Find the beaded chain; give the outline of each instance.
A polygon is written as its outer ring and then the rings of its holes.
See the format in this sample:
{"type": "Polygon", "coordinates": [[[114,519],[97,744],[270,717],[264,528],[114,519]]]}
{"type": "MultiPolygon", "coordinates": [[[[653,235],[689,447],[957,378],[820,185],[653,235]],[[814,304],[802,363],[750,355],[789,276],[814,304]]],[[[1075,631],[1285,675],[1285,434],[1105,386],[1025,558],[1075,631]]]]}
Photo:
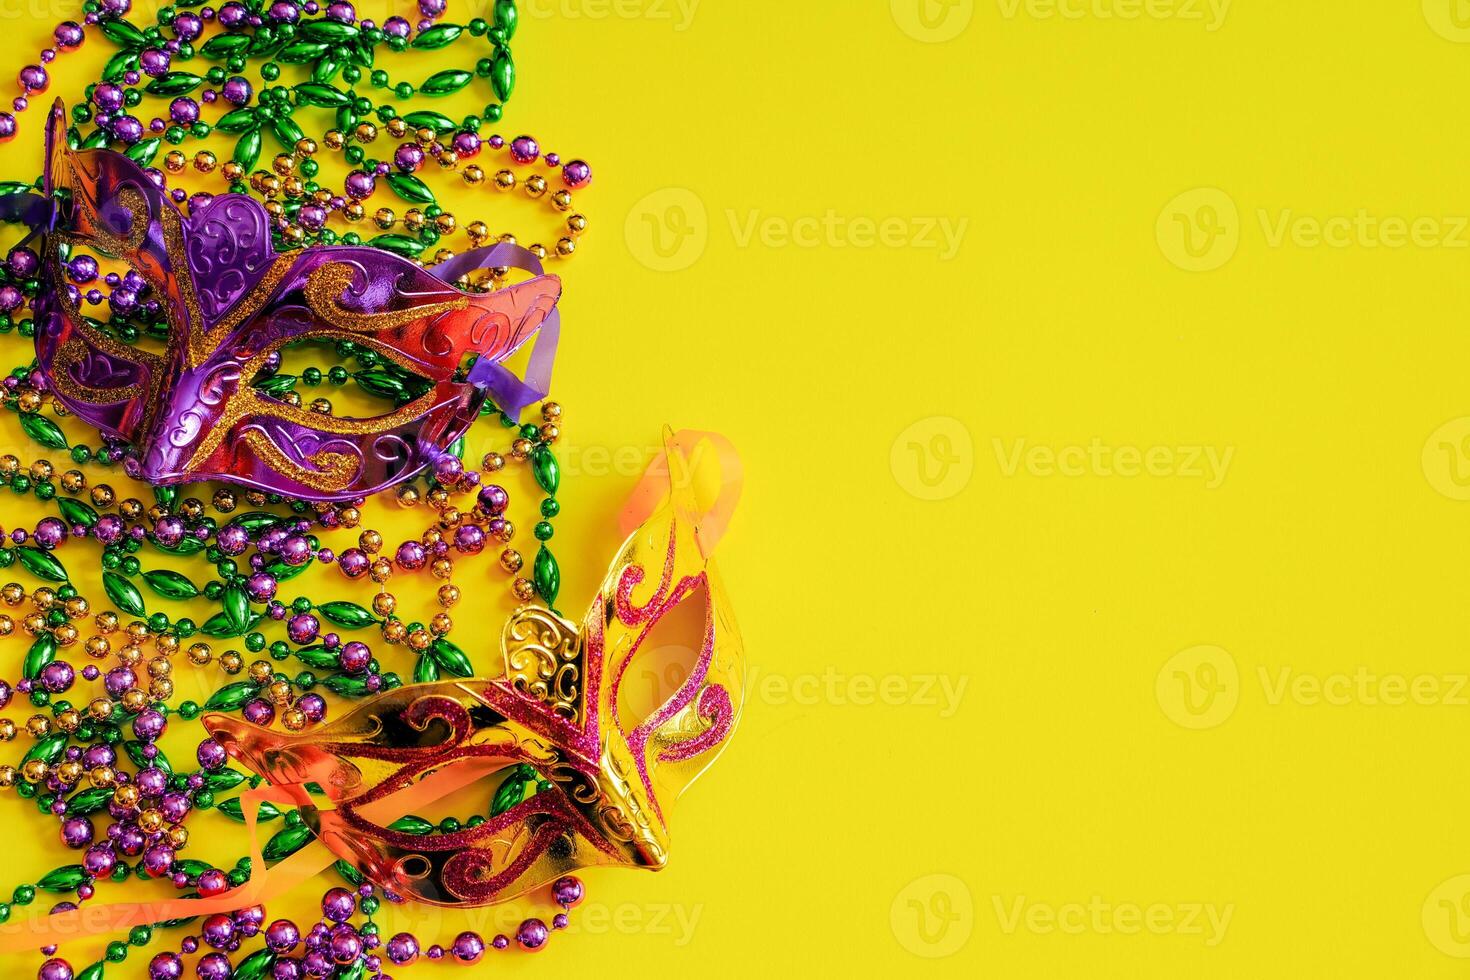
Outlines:
{"type": "MultiPolygon", "coordinates": [[[[30,356],[0,379],[0,402],[39,449],[34,459],[0,454],[0,485],[56,511],[31,525],[0,530],[0,569],[22,570],[43,585],[0,584],[0,636],[24,637],[28,646],[14,677],[0,679],[0,711],[27,701],[35,713],[22,721],[0,716],[0,741],[28,741],[19,762],[0,765],[0,782],[58,822],[61,842],[78,858],[13,889],[0,923],[44,892],[59,897],[52,911],[74,908],[130,878],[165,879],[190,894],[212,896],[243,883],[251,874],[248,856],[225,869],[186,855],[193,813],[212,810],[234,825],[246,819],[238,794],[262,781],[229,767],[225,749],[206,735],[198,742],[193,765],[173,765],[158,744],[167,729],[211,710],[299,733],[325,721],[335,699],[360,699],[405,683],[373,650],[405,650],[414,683],[475,674],[470,657],[451,637],[464,567],[488,551],[516,602],[556,606],[561,571],[549,545],[559,513],[561,405],[547,400],[536,424],[521,424],[487,401],[480,425],[500,424],[506,447],[465,466],[462,440],[427,473],[395,490],[397,505],[429,512],[421,534],[396,542],[365,524],[369,500],[317,504],[241,488],[154,487],[148,502],[108,483],[131,449],[105,436],[94,444],[67,430],[67,414],[30,356]],[[534,558],[521,553],[502,470],[525,466],[540,494],[533,525],[534,558]],[[286,595],[287,582],[316,565],[336,569],[342,585],[371,585],[367,601],[286,595]],[[425,573],[437,586],[426,622],[405,614],[393,582],[425,573]],[[176,698],[180,656],[200,672],[217,667],[223,678],[202,701],[176,698]],[[69,567],[88,546],[97,548],[102,594],[83,595],[69,567]],[[199,620],[169,612],[173,603],[202,602],[215,611],[199,620]],[[154,564],[200,563],[191,575],[154,564]]],[[[129,21],[130,0],[87,0],[84,21],[58,24],[54,44],[18,74],[21,93],[0,117],[0,140],[14,138],[33,99],[52,85],[48,66],[95,35],[118,48],[70,111],[69,145],[121,149],[182,207],[199,208],[211,195],[171,184],[187,175],[219,175],[227,191],[263,201],[277,251],[338,243],[383,248],[427,266],[448,259],[456,233],[469,248],[518,239],[482,220],[464,222],[437,203],[430,170],[547,203],[560,224],[552,246],[528,245],[539,259],[570,258],[587,226],[571,195],[591,182],[591,167],[543,150],[533,137],[490,134],[515,86],[513,0],[495,0],[490,18],[447,24],[445,0],[418,0],[419,19],[359,20],[350,2],[231,0],[217,8],[190,0],[162,7],[146,29],[129,21]],[[445,69],[414,86],[377,65],[383,54],[444,49],[474,39],[489,45],[472,70],[445,69]],[[406,101],[447,96],[484,83],[496,100],[459,121],[406,101]],[[324,149],[350,169],[338,190],[321,184],[324,149]],[[235,140],[230,160],[187,144],[221,134],[235,140]],[[301,126],[320,109],[333,125],[313,138],[301,126]],[[397,143],[383,160],[369,154],[384,133],[397,143]],[[296,85],[280,83],[284,65],[309,75],[296,85]],[[160,116],[138,111],[149,98],[168,102],[160,116]],[[382,187],[403,203],[371,206],[382,187]],[[268,141],[279,150],[258,169],[268,141]],[[377,234],[343,230],[367,223],[377,234]]],[[[582,882],[569,875],[551,885],[554,917],[525,919],[511,936],[463,932],[444,946],[406,932],[384,938],[374,920],[381,895],[348,864],[336,863],[345,884],[325,891],[315,923],[269,918],[261,905],[201,919],[139,925],[82,969],[45,946],[41,980],[98,980],[137,949],[180,930],[187,932],[148,961],[152,980],[390,979],[384,970],[421,960],[475,963],[490,950],[541,950],[585,894],[582,882]]],[[[421,393],[419,380],[362,345],[340,342],[335,363],[287,372],[277,355],[255,385],[283,402],[331,414],[333,389],[405,405],[421,393]]],[[[89,323],[129,345],[169,332],[163,305],[134,270],[107,271],[105,259],[72,253],[65,274],[102,318],[89,323]]],[[[0,333],[32,338],[40,256],[16,246],[0,266],[0,333]]],[[[407,815],[391,826],[414,835],[476,826],[549,787],[526,765],[505,774],[484,813],[438,823],[407,815]]],[[[300,813],[265,803],[256,814],[263,826],[280,823],[261,850],[267,865],[285,859],[313,838],[300,813]]],[[[505,285],[511,270],[492,267],[457,285],[481,291],[505,285]]],[[[42,187],[38,179],[0,182],[0,195],[42,187]]]]}

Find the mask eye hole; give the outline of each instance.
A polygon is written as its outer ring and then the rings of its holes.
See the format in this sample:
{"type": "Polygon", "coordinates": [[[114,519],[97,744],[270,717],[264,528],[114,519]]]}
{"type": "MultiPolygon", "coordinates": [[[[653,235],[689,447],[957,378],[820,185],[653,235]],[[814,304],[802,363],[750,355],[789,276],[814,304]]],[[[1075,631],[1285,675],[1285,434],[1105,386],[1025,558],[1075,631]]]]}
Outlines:
{"type": "Polygon", "coordinates": [[[618,694],[618,721],[624,731],[630,731],[642,724],[685,685],[696,665],[702,645],[706,626],[706,589],[703,585],[688,593],[679,604],[665,613],[642,638],[638,649],[623,675],[618,694]]]}
{"type": "Polygon", "coordinates": [[[344,418],[372,418],[388,414],[431,391],[434,385],[425,378],[403,369],[369,346],[348,341],[304,341],[288,345],[270,355],[266,366],[251,381],[252,387],[266,395],[284,403],[344,418]]]}

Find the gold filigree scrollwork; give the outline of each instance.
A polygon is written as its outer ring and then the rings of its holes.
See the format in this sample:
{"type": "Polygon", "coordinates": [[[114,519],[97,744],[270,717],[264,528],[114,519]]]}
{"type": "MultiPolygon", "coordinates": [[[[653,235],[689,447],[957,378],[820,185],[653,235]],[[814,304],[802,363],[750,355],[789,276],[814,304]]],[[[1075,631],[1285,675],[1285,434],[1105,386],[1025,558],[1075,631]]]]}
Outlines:
{"type": "Polygon", "coordinates": [[[582,647],[580,635],[573,624],[540,607],[526,606],[517,610],[507,624],[502,640],[506,669],[506,679],[515,690],[527,698],[549,706],[554,713],[575,723],[582,722],[582,647]]]}

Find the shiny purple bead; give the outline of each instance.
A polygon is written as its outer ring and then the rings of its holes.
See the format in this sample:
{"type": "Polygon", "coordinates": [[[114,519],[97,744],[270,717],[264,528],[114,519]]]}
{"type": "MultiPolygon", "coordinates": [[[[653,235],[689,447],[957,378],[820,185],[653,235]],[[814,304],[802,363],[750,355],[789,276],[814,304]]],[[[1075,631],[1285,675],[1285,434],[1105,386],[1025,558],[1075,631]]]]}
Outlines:
{"type": "Polygon", "coordinates": [[[406,541],[401,544],[395,554],[395,561],[401,567],[408,570],[416,570],[421,568],[425,565],[427,558],[427,553],[423,545],[416,541],[406,541]]]}
{"type": "Polygon", "coordinates": [[[151,77],[157,77],[166,73],[169,69],[171,57],[168,51],[157,48],[150,48],[144,50],[139,56],[139,66],[143,73],[151,77]]]}
{"type": "Polygon", "coordinates": [[[306,716],[308,723],[317,724],[325,718],[327,708],[325,699],[320,695],[313,693],[308,693],[299,698],[296,703],[296,707],[306,716]]]}
{"type": "Polygon", "coordinates": [[[301,938],[299,929],[294,922],[286,919],[276,919],[265,929],[265,942],[270,949],[278,953],[289,952],[299,944],[301,938]]]}
{"type": "Polygon", "coordinates": [[[588,185],[592,179],[591,167],[584,161],[579,159],[570,161],[564,165],[562,172],[563,180],[570,189],[577,189],[588,185]]]}
{"type": "Polygon", "coordinates": [[[218,913],[206,918],[200,930],[200,934],[205,943],[216,949],[223,949],[228,946],[235,933],[235,924],[229,915],[218,913]]]}
{"type": "Polygon", "coordinates": [[[528,918],[521,923],[516,932],[515,938],[518,945],[528,951],[538,951],[544,947],[549,937],[549,929],[543,921],[538,918],[528,918]]]}
{"type": "Polygon", "coordinates": [[[264,727],[269,725],[274,721],[275,713],[273,705],[269,702],[260,698],[253,698],[245,704],[242,710],[242,716],[247,722],[264,727]]]}
{"type": "Polygon", "coordinates": [[[343,670],[353,674],[360,673],[366,670],[372,658],[371,649],[364,643],[357,641],[351,641],[344,645],[338,653],[339,661],[343,670]]]}
{"type": "Polygon", "coordinates": [[[246,589],[249,596],[254,602],[267,602],[275,596],[278,585],[276,578],[267,572],[258,572],[247,578],[246,589]]]}
{"type": "Polygon", "coordinates": [[[144,128],[141,122],[133,116],[123,115],[113,120],[112,127],[113,134],[121,141],[130,144],[136,143],[144,135],[144,128]]]}
{"type": "Polygon", "coordinates": [[[385,951],[389,960],[396,965],[403,966],[411,965],[417,960],[420,948],[417,940],[411,933],[403,932],[395,935],[388,941],[385,947],[385,951]]]}
{"type": "Polygon", "coordinates": [[[182,41],[192,41],[201,35],[203,30],[203,20],[195,14],[186,12],[176,14],[171,26],[177,38],[182,41]]]}
{"type": "Polygon", "coordinates": [[[339,923],[344,922],[351,918],[356,908],[356,897],[352,891],[339,887],[334,887],[324,894],[321,901],[321,907],[324,917],[330,921],[339,923]]]}
{"type": "Polygon", "coordinates": [[[197,761],[206,770],[212,772],[223,768],[229,758],[225,748],[211,738],[200,741],[196,753],[197,761]]]}
{"type": "MultiPolygon", "coordinates": [[[[253,87],[247,79],[241,76],[232,76],[225,81],[220,91],[224,99],[234,105],[241,106],[248,104],[253,96],[253,87]]],[[[221,21],[223,22],[223,11],[221,11],[221,21]]]]}
{"type": "Polygon", "coordinates": [[[456,529],[454,536],[454,545],[460,553],[468,555],[478,554],[484,548],[485,536],[483,531],[479,526],[466,524],[456,529]]]}
{"type": "Polygon", "coordinates": [[[107,844],[103,843],[90,846],[84,855],[82,862],[84,869],[90,874],[97,877],[101,877],[110,873],[116,864],[116,856],[107,844]]]}
{"type": "Polygon", "coordinates": [[[18,276],[27,277],[34,274],[39,269],[39,258],[35,252],[27,248],[17,248],[12,251],[7,258],[7,263],[11,271],[18,276]]]}
{"type": "Polygon", "coordinates": [[[81,45],[85,38],[84,30],[82,26],[73,21],[65,21],[57,25],[53,34],[58,48],[65,49],[72,49],[81,45]]]}
{"type": "Polygon", "coordinates": [[[384,34],[391,37],[406,38],[411,34],[411,25],[407,20],[401,17],[395,16],[387,19],[382,26],[384,34]]]}
{"type": "Polygon", "coordinates": [[[148,708],[138,714],[133,720],[132,729],[136,737],[145,742],[152,742],[162,735],[166,728],[167,723],[164,715],[155,709],[148,708]]]}
{"type": "Polygon", "coordinates": [[[299,12],[295,4],[282,0],[278,0],[269,7],[268,14],[270,19],[279,23],[294,23],[299,17],[299,12]]]}
{"type": "Polygon", "coordinates": [[[417,144],[405,142],[398,147],[394,156],[394,164],[399,171],[406,173],[416,172],[422,165],[425,157],[424,151],[417,144]]]}
{"type": "Polygon", "coordinates": [[[568,875],[557,879],[552,886],[552,894],[556,903],[564,908],[572,908],[579,904],[585,896],[585,890],[582,881],[577,877],[568,875]]]}
{"type": "Polygon", "coordinates": [[[171,870],[175,856],[173,849],[165,845],[159,844],[148,848],[143,854],[143,862],[146,869],[150,874],[156,877],[165,875],[171,870]]]}
{"type": "Polygon", "coordinates": [[[450,948],[451,955],[459,962],[463,964],[472,964],[478,962],[483,956],[486,946],[481,936],[471,930],[458,934],[450,948]]]}
{"type": "Polygon", "coordinates": [[[163,952],[153,957],[150,961],[148,967],[148,974],[149,980],[180,980],[184,974],[184,965],[182,959],[174,952],[163,952]]]}
{"type": "Polygon", "coordinates": [[[64,661],[54,661],[42,669],[39,680],[42,688],[50,694],[59,694],[69,690],[75,679],[75,670],[70,664],[64,661]]]}
{"type": "Polygon", "coordinates": [[[112,83],[101,83],[93,90],[92,101],[101,112],[111,113],[116,111],[124,106],[124,93],[121,87],[112,83]]]}
{"type": "Polygon", "coordinates": [[[338,565],[347,577],[355,579],[366,573],[370,569],[371,561],[365,552],[359,548],[353,547],[342,552],[338,559],[338,565]]]}
{"type": "Polygon", "coordinates": [[[136,686],[136,674],[129,668],[125,666],[119,666],[108,671],[104,678],[104,684],[109,694],[115,698],[119,698],[128,690],[136,686]]]}
{"type": "Polygon", "coordinates": [[[14,136],[17,126],[15,118],[13,114],[9,112],[0,111],[0,141],[8,140],[14,136]]]}
{"type": "Polygon", "coordinates": [[[68,531],[66,523],[58,518],[48,517],[38,523],[35,534],[36,543],[49,550],[54,548],[64,541],[68,531]]]}
{"type": "Polygon", "coordinates": [[[483,506],[486,512],[493,516],[498,516],[504,513],[509,503],[509,495],[501,486],[492,484],[484,486],[480,491],[477,498],[479,503],[483,506]]]}
{"type": "Polygon", "coordinates": [[[18,77],[18,81],[23,90],[28,93],[38,93],[43,92],[49,87],[50,81],[48,72],[41,65],[27,65],[20,70],[18,77]]]}
{"type": "Polygon", "coordinates": [[[73,980],[73,970],[68,961],[58,958],[52,958],[44,962],[37,973],[38,980],[73,980]]]}
{"type": "Polygon", "coordinates": [[[301,613],[291,617],[287,624],[287,633],[292,642],[299,644],[309,643],[317,638],[320,628],[320,623],[316,616],[309,613],[301,613]]]}
{"type": "Polygon", "coordinates": [[[305,564],[310,560],[312,550],[310,541],[304,536],[292,534],[283,540],[280,547],[280,556],[285,563],[293,567],[298,567],[305,564]]]}
{"type": "Polygon", "coordinates": [[[335,968],[333,961],[328,955],[320,950],[312,950],[302,960],[302,970],[308,976],[316,978],[324,978],[330,976],[335,968]]]}
{"type": "Polygon", "coordinates": [[[200,117],[200,108],[198,103],[193,99],[186,96],[181,96],[171,101],[169,111],[169,117],[173,122],[187,127],[198,121],[200,117]]]}
{"type": "Polygon", "coordinates": [[[511,155],[514,161],[520,164],[528,164],[533,162],[539,157],[540,151],[539,145],[535,139],[526,135],[515,137],[510,144],[511,155]]]}
{"type": "Polygon", "coordinates": [[[371,196],[375,189],[375,179],[373,175],[360,170],[355,170],[348,174],[344,184],[344,188],[348,196],[356,200],[362,200],[371,196]]]}
{"type": "Polygon", "coordinates": [[[230,961],[224,954],[216,952],[203,956],[196,965],[196,974],[200,980],[228,980],[232,972],[230,961]]]}
{"type": "Polygon", "coordinates": [[[226,525],[217,532],[216,543],[224,554],[231,556],[243,554],[250,544],[249,535],[245,528],[238,525],[226,525]]]}
{"type": "Polygon", "coordinates": [[[351,3],[337,2],[329,5],[326,11],[326,18],[342,23],[351,24],[356,21],[356,11],[351,3]]]}
{"type": "Polygon", "coordinates": [[[81,849],[91,844],[95,836],[95,829],[91,821],[85,815],[67,818],[61,825],[61,839],[66,846],[73,849],[81,849]]]}

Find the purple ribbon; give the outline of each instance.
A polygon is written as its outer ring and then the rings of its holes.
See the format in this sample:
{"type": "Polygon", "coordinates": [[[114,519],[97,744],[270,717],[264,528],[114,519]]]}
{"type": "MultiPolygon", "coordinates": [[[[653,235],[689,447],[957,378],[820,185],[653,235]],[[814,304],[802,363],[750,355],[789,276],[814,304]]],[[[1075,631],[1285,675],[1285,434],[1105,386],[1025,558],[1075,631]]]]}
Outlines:
{"type": "MultiPolygon", "coordinates": [[[[553,309],[540,325],[523,380],[502,364],[486,358],[479,358],[468,373],[467,381],[486,390],[504,413],[518,421],[525,408],[543,399],[549,394],[552,371],[560,336],[560,310],[553,309]]],[[[462,253],[430,269],[434,274],[450,284],[467,274],[484,268],[514,267],[538,276],[543,274],[542,264],[530,250],[508,243],[500,243],[462,253]]]]}

